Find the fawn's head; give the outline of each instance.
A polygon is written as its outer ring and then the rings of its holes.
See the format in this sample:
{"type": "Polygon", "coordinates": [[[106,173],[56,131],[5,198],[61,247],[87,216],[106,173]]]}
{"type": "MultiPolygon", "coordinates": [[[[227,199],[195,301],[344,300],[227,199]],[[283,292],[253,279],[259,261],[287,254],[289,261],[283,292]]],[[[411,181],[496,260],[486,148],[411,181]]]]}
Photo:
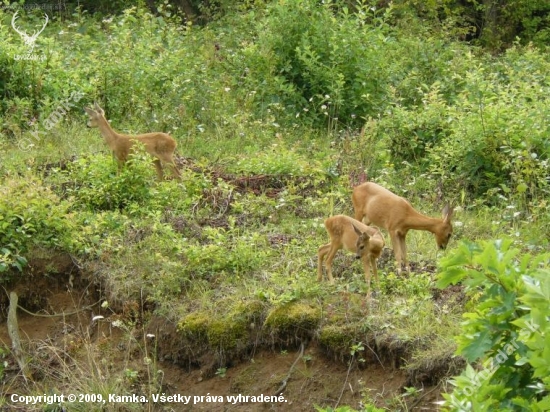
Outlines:
{"type": "Polygon", "coordinates": [[[369,244],[370,236],[365,232],[360,231],[355,225],[352,225],[356,234],[358,235],[356,242],[356,256],[355,254],[356,259],[360,259],[366,254],[369,252],[369,244]]]}
{"type": "Polygon", "coordinates": [[[102,108],[95,102],[94,103],[94,109],[88,107],[84,107],[84,109],[88,115],[89,119],[87,123],[87,126],[91,128],[98,127],[98,119],[103,118],[104,118],[104,114],[105,114],[102,108]]]}
{"type": "Polygon", "coordinates": [[[451,218],[453,213],[453,209],[448,203],[442,211],[442,215],[443,219],[441,224],[435,234],[436,241],[438,248],[442,250],[446,248],[449,241],[452,235],[452,229],[451,218]]]}

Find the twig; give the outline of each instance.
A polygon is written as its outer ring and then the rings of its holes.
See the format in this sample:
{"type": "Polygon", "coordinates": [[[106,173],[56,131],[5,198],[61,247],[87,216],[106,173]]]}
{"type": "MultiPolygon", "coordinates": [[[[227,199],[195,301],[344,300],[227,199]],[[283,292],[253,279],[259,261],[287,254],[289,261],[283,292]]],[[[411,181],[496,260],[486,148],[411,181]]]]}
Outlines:
{"type": "MultiPolygon", "coordinates": [[[[18,308],[30,315],[38,317],[52,318],[54,317],[69,316],[88,310],[92,309],[95,306],[101,302],[101,299],[93,304],[73,311],[68,313],[63,312],[59,313],[51,314],[42,314],[34,313],[30,311],[19,305],[17,305],[18,308]]],[[[10,305],[11,303],[11,293],[10,295],[10,305]]]]}
{"type": "Polygon", "coordinates": [[[421,396],[419,397],[411,404],[410,409],[411,410],[412,410],[419,404],[422,399],[440,387],[441,383],[440,381],[435,387],[430,390],[426,392],[421,396]]]}
{"type": "Polygon", "coordinates": [[[303,357],[304,348],[304,344],[302,341],[300,349],[300,352],[298,356],[292,365],[286,377],[282,382],[281,385],[276,392],[275,395],[276,396],[280,395],[286,388],[288,381],[290,378],[294,368],[299,360],[303,357]]]}
{"type": "Polygon", "coordinates": [[[342,398],[349,376],[350,373],[354,362],[355,360],[355,355],[354,355],[351,360],[348,368],[346,377],[339,397],[333,409],[336,410],[342,398]]]}
{"type": "Polygon", "coordinates": [[[21,342],[19,332],[17,317],[18,297],[16,293],[12,291],[9,296],[10,296],[10,301],[7,324],[8,322],[8,333],[12,341],[12,345],[13,353],[19,365],[22,375],[27,383],[27,367],[23,352],[21,346],[21,342]]]}

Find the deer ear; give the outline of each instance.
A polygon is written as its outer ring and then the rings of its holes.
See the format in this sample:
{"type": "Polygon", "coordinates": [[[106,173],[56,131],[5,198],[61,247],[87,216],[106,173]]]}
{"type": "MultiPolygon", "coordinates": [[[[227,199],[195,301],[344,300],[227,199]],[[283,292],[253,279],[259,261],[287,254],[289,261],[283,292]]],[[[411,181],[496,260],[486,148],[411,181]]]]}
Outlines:
{"type": "Polygon", "coordinates": [[[451,218],[454,210],[454,208],[452,207],[447,203],[443,209],[442,213],[443,217],[443,220],[447,222],[450,221],[451,218]]]}
{"type": "Polygon", "coordinates": [[[103,115],[104,115],[104,113],[103,109],[99,106],[97,102],[94,102],[94,107],[97,112],[103,115]]]}
{"type": "Polygon", "coordinates": [[[96,114],[95,111],[88,107],[84,107],[84,109],[88,115],[92,116],[96,114]]]}
{"type": "Polygon", "coordinates": [[[362,236],[364,233],[359,230],[353,223],[352,225],[353,227],[355,232],[358,236],[362,236]]]}

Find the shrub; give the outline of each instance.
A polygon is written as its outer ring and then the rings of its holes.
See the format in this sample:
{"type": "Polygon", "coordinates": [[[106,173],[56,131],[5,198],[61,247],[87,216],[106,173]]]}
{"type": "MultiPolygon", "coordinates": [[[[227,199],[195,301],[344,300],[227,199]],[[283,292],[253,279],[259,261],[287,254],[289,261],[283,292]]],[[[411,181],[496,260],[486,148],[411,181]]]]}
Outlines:
{"type": "Polygon", "coordinates": [[[20,271],[27,262],[27,254],[33,247],[60,248],[70,251],[77,246],[72,237],[74,225],[68,212],[69,204],[62,201],[39,181],[31,176],[28,176],[24,179],[6,179],[0,188],[0,268],[1,280],[7,280],[6,273],[9,269],[14,268],[20,271]]]}
{"type": "Polygon", "coordinates": [[[96,211],[124,209],[133,203],[142,204],[147,203],[151,198],[151,188],[153,180],[153,169],[150,155],[140,152],[139,154],[133,155],[121,171],[117,174],[115,160],[105,156],[97,156],[83,157],[70,164],[68,168],[65,189],[68,194],[74,197],[74,204],[87,209],[96,211]]]}
{"type": "Polygon", "coordinates": [[[468,366],[466,370],[452,381],[456,389],[450,394],[445,394],[447,410],[460,411],[510,411],[522,409],[536,411],[548,410],[550,406],[549,386],[550,358],[545,341],[550,332],[550,323],[547,318],[547,311],[550,301],[549,255],[530,256],[521,254],[520,250],[513,248],[510,240],[486,241],[480,244],[462,243],[456,252],[441,260],[442,272],[438,284],[439,288],[462,281],[470,298],[477,299],[474,312],[464,314],[461,334],[456,338],[458,345],[457,353],[463,356],[477,367],[468,366]]]}

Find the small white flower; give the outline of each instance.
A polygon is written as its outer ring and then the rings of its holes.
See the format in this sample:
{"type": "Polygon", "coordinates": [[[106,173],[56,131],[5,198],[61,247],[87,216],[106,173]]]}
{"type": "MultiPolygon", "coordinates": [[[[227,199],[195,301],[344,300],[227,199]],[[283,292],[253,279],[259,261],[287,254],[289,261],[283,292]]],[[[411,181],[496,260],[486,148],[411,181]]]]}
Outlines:
{"type": "Polygon", "coordinates": [[[124,326],[123,322],[120,320],[115,320],[112,322],[112,326],[120,328],[124,326]]]}

